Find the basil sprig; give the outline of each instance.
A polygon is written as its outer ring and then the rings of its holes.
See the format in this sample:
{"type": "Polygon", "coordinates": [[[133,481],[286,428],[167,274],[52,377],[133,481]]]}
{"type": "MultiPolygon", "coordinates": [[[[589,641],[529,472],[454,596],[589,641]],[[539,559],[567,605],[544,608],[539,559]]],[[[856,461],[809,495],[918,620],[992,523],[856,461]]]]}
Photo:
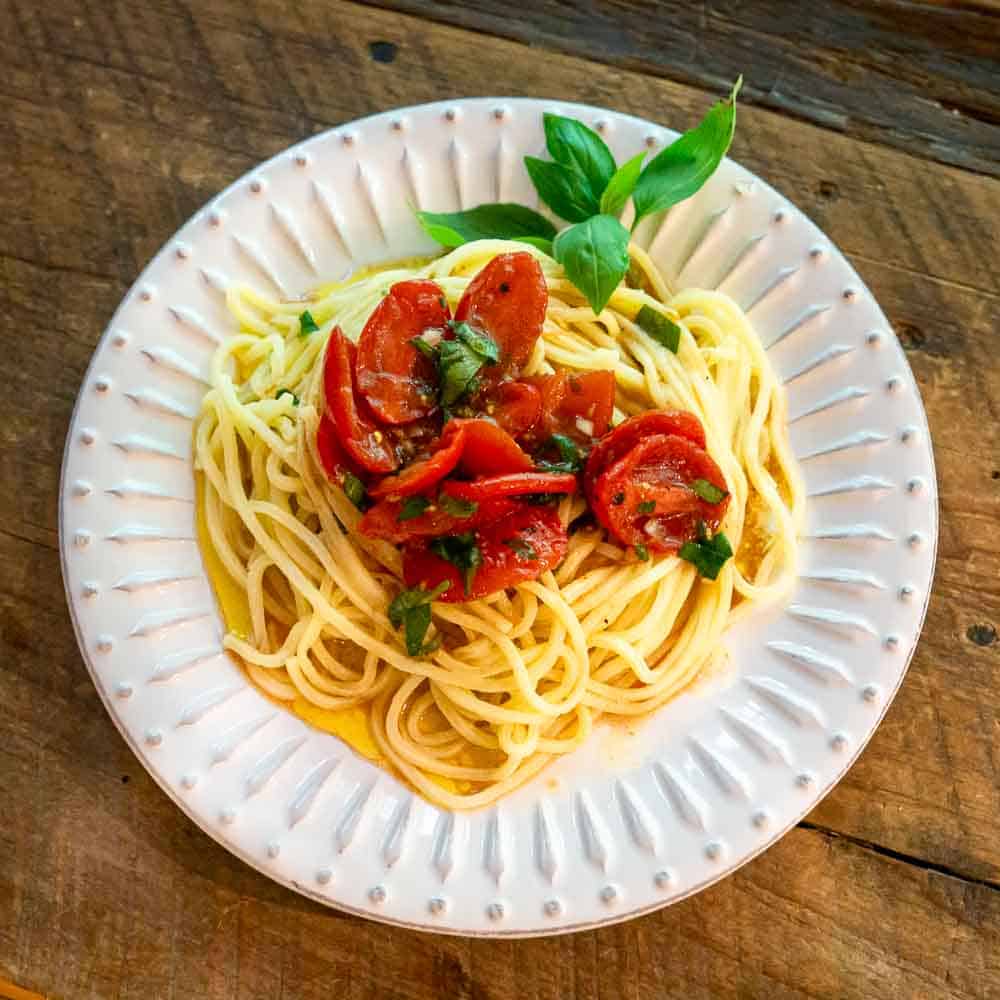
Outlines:
{"type": "Polygon", "coordinates": [[[431,540],[429,550],[454,566],[461,572],[466,596],[470,593],[473,580],[483,561],[481,551],[475,540],[475,535],[472,531],[458,534],[437,537],[431,540]]]}
{"type": "Polygon", "coordinates": [[[431,622],[431,602],[449,588],[450,584],[446,580],[429,592],[423,586],[403,591],[394,598],[388,609],[388,617],[395,628],[404,627],[405,644],[408,655],[413,656],[427,655],[435,650],[441,644],[439,639],[425,645],[424,639],[431,622]]]}
{"type": "Polygon", "coordinates": [[[606,142],[594,131],[576,119],[545,113],[543,120],[547,150],[552,160],[524,157],[525,168],[542,202],[556,215],[572,224],[556,235],[555,228],[545,216],[517,204],[484,204],[460,213],[416,213],[429,235],[447,248],[474,240],[488,238],[510,239],[530,243],[553,256],[596,313],[600,313],[629,269],[629,232],[617,218],[631,196],[635,210],[633,231],[641,220],[695,194],[716,169],[730,146],[735,126],[735,103],[743,78],[738,79],[728,98],[715,104],[701,122],[643,166],[644,151],[618,166],[606,142]]]}
{"type": "Polygon", "coordinates": [[[701,577],[710,580],[715,580],[724,565],[733,555],[732,547],[726,535],[722,531],[710,538],[707,534],[705,523],[700,521],[698,528],[698,537],[696,541],[683,543],[678,553],[681,558],[692,563],[701,577]]]}
{"type": "Polygon", "coordinates": [[[410,343],[435,365],[438,374],[440,402],[446,414],[453,405],[465,396],[475,391],[479,383],[478,374],[484,366],[496,364],[500,361],[499,345],[489,335],[466,322],[450,321],[450,325],[455,339],[441,340],[435,347],[419,336],[411,339],[410,343]]]}

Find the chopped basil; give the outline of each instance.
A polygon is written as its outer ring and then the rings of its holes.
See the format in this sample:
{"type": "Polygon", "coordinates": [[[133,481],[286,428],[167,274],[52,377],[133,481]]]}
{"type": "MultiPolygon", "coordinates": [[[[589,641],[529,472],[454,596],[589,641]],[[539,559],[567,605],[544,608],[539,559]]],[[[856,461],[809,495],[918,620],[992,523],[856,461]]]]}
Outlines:
{"type": "Polygon", "coordinates": [[[551,472],[570,473],[577,473],[581,468],[585,457],[575,442],[567,436],[562,434],[553,434],[546,443],[546,448],[555,449],[559,455],[559,461],[552,461],[544,460],[537,463],[538,468],[551,472]]]}
{"type": "Polygon", "coordinates": [[[421,354],[434,364],[438,365],[439,355],[438,348],[429,343],[420,336],[411,339],[410,342],[421,354]]]}
{"type": "Polygon", "coordinates": [[[650,555],[647,547],[643,543],[639,543],[634,546],[635,554],[640,561],[649,561],[650,555]]]}
{"type": "Polygon", "coordinates": [[[305,336],[318,331],[320,329],[309,311],[305,310],[299,315],[299,332],[300,336],[305,336]]]}
{"type": "Polygon", "coordinates": [[[474,532],[466,532],[460,534],[443,536],[432,539],[429,546],[430,550],[441,558],[455,566],[462,573],[465,593],[469,594],[475,575],[482,563],[482,554],[475,540],[474,532]]]}
{"type": "Polygon", "coordinates": [[[365,487],[361,480],[350,472],[346,472],[343,480],[342,487],[347,497],[355,507],[361,510],[365,510],[367,500],[365,487]]]}
{"type": "Polygon", "coordinates": [[[410,496],[404,502],[396,518],[397,522],[402,522],[414,519],[420,516],[427,510],[430,505],[430,500],[421,496],[410,496]]]}
{"type": "Polygon", "coordinates": [[[395,628],[404,627],[405,642],[408,655],[417,656],[428,654],[439,646],[439,639],[425,646],[424,639],[431,620],[431,602],[447,590],[451,584],[447,582],[443,582],[430,591],[420,587],[402,591],[389,605],[388,617],[395,628]]]}
{"type": "Polygon", "coordinates": [[[475,514],[478,509],[478,503],[474,501],[470,501],[450,496],[446,494],[442,494],[439,499],[438,504],[445,512],[454,517],[459,518],[466,518],[475,514]]]}
{"type": "Polygon", "coordinates": [[[636,512],[640,514],[650,514],[654,512],[656,508],[656,502],[652,500],[640,502],[636,507],[636,512]]]}
{"type": "Polygon", "coordinates": [[[298,406],[300,402],[299,397],[290,390],[286,388],[281,388],[276,394],[275,399],[280,399],[283,395],[287,395],[291,396],[293,406],[298,406]]]}
{"type": "Polygon", "coordinates": [[[686,542],[679,551],[680,557],[692,563],[696,568],[700,576],[710,580],[715,580],[725,563],[733,554],[730,542],[724,533],[720,532],[711,538],[706,537],[703,524],[699,528],[699,540],[694,542],[686,542]]]}
{"type": "Polygon", "coordinates": [[[483,358],[487,364],[497,364],[500,359],[499,347],[495,340],[483,331],[463,321],[459,322],[452,321],[450,325],[457,339],[461,341],[483,358]]]}
{"type": "Polygon", "coordinates": [[[502,543],[509,547],[523,560],[534,561],[538,559],[537,552],[531,544],[519,536],[515,536],[506,540],[502,543]]]}
{"type": "Polygon", "coordinates": [[[672,352],[676,354],[679,346],[681,332],[681,328],[657,310],[648,305],[643,305],[637,314],[636,321],[641,328],[655,341],[672,352]]]}
{"type": "Polygon", "coordinates": [[[727,491],[704,479],[700,478],[695,480],[691,483],[691,488],[694,493],[707,502],[713,504],[718,504],[728,495],[727,491]]]}

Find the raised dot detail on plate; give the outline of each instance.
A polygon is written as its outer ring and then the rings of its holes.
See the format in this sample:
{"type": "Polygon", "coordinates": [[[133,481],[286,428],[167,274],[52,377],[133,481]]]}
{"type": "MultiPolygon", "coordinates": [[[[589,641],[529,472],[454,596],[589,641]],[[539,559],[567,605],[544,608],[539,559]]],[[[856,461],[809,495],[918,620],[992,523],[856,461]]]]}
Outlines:
{"type": "Polygon", "coordinates": [[[501,120],[505,117],[506,113],[505,109],[501,107],[497,107],[492,110],[492,115],[495,120],[501,120]]]}
{"type": "Polygon", "coordinates": [[[94,598],[99,592],[99,584],[93,581],[87,581],[83,583],[81,588],[82,594],[85,598],[94,598]]]}
{"type": "Polygon", "coordinates": [[[270,842],[266,848],[266,853],[269,858],[274,859],[278,857],[281,849],[279,844],[275,842],[270,842]]]}
{"type": "Polygon", "coordinates": [[[611,905],[618,901],[619,895],[619,891],[615,885],[605,885],[600,891],[599,896],[602,902],[607,905],[611,905]]]}
{"type": "Polygon", "coordinates": [[[920,441],[919,428],[908,426],[901,429],[900,434],[900,441],[904,444],[911,445],[920,441]]]}
{"type": "Polygon", "coordinates": [[[129,338],[127,334],[123,332],[118,332],[112,336],[112,342],[114,346],[120,349],[127,345],[129,338]]]}
{"type": "Polygon", "coordinates": [[[852,303],[857,299],[858,293],[856,289],[852,287],[848,287],[843,290],[842,295],[842,299],[847,303],[852,303]]]}
{"type": "Polygon", "coordinates": [[[863,700],[868,703],[873,703],[877,701],[880,693],[880,690],[878,686],[874,684],[869,684],[862,689],[861,694],[863,700]]]}
{"type": "Polygon", "coordinates": [[[190,255],[189,249],[185,244],[181,244],[176,247],[174,252],[177,259],[182,261],[188,259],[190,255]]]}
{"type": "Polygon", "coordinates": [[[235,821],[236,813],[232,808],[223,809],[219,814],[219,818],[220,822],[226,825],[230,825],[235,821]]]}
{"type": "Polygon", "coordinates": [[[371,888],[368,894],[369,899],[372,903],[377,905],[385,902],[387,895],[386,889],[383,886],[379,885],[371,888]]]}
{"type": "Polygon", "coordinates": [[[809,249],[809,257],[814,261],[819,261],[826,255],[826,248],[821,245],[816,245],[809,249]]]}
{"type": "Polygon", "coordinates": [[[906,486],[907,492],[912,495],[917,495],[923,492],[925,487],[925,483],[923,479],[919,477],[914,477],[907,481],[906,486]]]}
{"type": "Polygon", "coordinates": [[[923,545],[924,539],[922,535],[918,532],[914,532],[908,536],[907,541],[908,546],[913,549],[919,548],[923,545]]]}
{"type": "Polygon", "coordinates": [[[785,221],[787,214],[783,208],[777,208],[772,215],[773,222],[779,224],[785,221]]]}
{"type": "Polygon", "coordinates": [[[866,334],[865,339],[866,344],[871,347],[880,347],[883,341],[883,336],[881,332],[873,329],[866,334]]]}
{"type": "Polygon", "coordinates": [[[341,143],[346,147],[350,147],[354,145],[355,140],[355,136],[351,133],[344,133],[341,137],[341,143]]]}
{"type": "Polygon", "coordinates": [[[161,731],[154,729],[150,729],[145,734],[144,741],[148,746],[155,747],[161,745],[163,737],[161,731]]]}
{"type": "Polygon", "coordinates": [[[74,535],[74,544],[79,548],[83,548],[89,545],[92,539],[92,534],[86,530],[78,530],[74,535]]]}
{"type": "Polygon", "coordinates": [[[885,387],[887,392],[892,393],[898,392],[901,388],[903,383],[901,377],[893,375],[889,377],[886,381],[885,387]]]}
{"type": "Polygon", "coordinates": [[[101,376],[96,379],[94,384],[95,390],[99,393],[106,393],[111,387],[111,379],[107,376],[101,376]]]}
{"type": "Polygon", "coordinates": [[[652,135],[647,135],[645,138],[645,145],[649,148],[653,148],[656,144],[656,137],[652,135]]]}
{"type": "Polygon", "coordinates": [[[833,734],[830,741],[830,745],[833,750],[837,752],[842,752],[849,746],[849,739],[845,733],[841,732],[838,732],[833,734]]]}
{"type": "Polygon", "coordinates": [[[770,823],[770,815],[765,809],[758,809],[751,815],[751,822],[754,827],[758,829],[765,829],[770,823]]]}
{"type": "Polygon", "coordinates": [[[656,872],[653,877],[654,884],[658,889],[663,890],[667,889],[674,883],[674,875],[668,870],[664,869],[656,872]]]}
{"type": "Polygon", "coordinates": [[[428,902],[428,910],[431,915],[437,916],[443,914],[447,908],[447,903],[445,899],[441,897],[432,897],[428,902]]]}
{"type": "Polygon", "coordinates": [[[106,634],[97,635],[95,646],[98,652],[107,653],[113,648],[113,641],[112,637],[106,634]]]}
{"type": "Polygon", "coordinates": [[[153,292],[151,288],[146,286],[140,290],[139,297],[141,301],[147,303],[151,301],[153,297],[153,292]]]}
{"type": "Polygon", "coordinates": [[[96,440],[96,433],[93,429],[85,428],[80,433],[80,441],[85,445],[89,446],[94,444],[96,440]]]}
{"type": "Polygon", "coordinates": [[[553,917],[560,915],[562,911],[562,903],[557,899],[549,899],[544,902],[543,907],[543,911],[546,916],[553,917]]]}
{"type": "Polygon", "coordinates": [[[900,642],[900,637],[894,634],[890,634],[885,637],[883,644],[888,651],[893,652],[898,649],[900,642]]]}
{"type": "Polygon", "coordinates": [[[326,885],[332,880],[332,871],[328,868],[321,868],[316,874],[316,881],[322,885],[326,885]]]}
{"type": "Polygon", "coordinates": [[[505,915],[505,908],[503,903],[499,902],[491,902],[486,908],[486,913],[489,919],[493,921],[500,921],[505,915]]]}
{"type": "Polygon", "coordinates": [[[133,693],[133,688],[131,684],[127,682],[118,682],[115,687],[115,693],[117,697],[124,700],[130,698],[133,693]]]}
{"type": "Polygon", "coordinates": [[[723,845],[717,841],[713,841],[706,844],[704,852],[706,857],[712,861],[717,861],[723,856],[723,845]]]}
{"type": "Polygon", "coordinates": [[[92,492],[93,488],[92,484],[83,480],[79,480],[74,483],[72,492],[75,497],[83,497],[87,496],[92,492]]]}
{"type": "Polygon", "coordinates": [[[222,215],[217,211],[213,211],[209,214],[208,219],[209,225],[214,228],[220,227],[222,223],[222,215]]]}
{"type": "Polygon", "coordinates": [[[400,132],[403,130],[404,126],[402,119],[394,119],[391,123],[391,130],[396,132],[400,132]]]}
{"type": "Polygon", "coordinates": [[[456,121],[457,115],[457,111],[452,108],[448,108],[444,113],[444,117],[447,121],[452,122],[456,121]]]}
{"type": "Polygon", "coordinates": [[[806,789],[811,788],[814,783],[814,776],[808,772],[800,772],[795,779],[795,783],[799,788],[806,789]]]}
{"type": "Polygon", "coordinates": [[[263,189],[263,184],[259,179],[255,179],[250,182],[249,187],[250,191],[254,194],[259,194],[263,189]]]}
{"type": "Polygon", "coordinates": [[[901,601],[909,601],[915,596],[915,587],[905,584],[899,588],[898,596],[901,601]]]}
{"type": "Polygon", "coordinates": [[[309,160],[306,154],[302,153],[299,153],[294,156],[294,161],[295,165],[301,168],[308,166],[309,160]]]}
{"type": "Polygon", "coordinates": [[[193,789],[196,785],[198,781],[197,775],[190,773],[186,773],[181,777],[180,782],[182,787],[187,790],[193,789]]]}
{"type": "Polygon", "coordinates": [[[603,134],[607,129],[607,122],[602,119],[594,123],[594,128],[598,133],[603,134]]]}

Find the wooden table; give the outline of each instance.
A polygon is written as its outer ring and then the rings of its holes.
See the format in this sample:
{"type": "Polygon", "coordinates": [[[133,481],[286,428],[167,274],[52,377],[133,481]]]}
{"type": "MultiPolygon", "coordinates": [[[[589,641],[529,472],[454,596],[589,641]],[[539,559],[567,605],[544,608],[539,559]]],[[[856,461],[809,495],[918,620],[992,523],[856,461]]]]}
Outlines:
{"type": "Polygon", "coordinates": [[[0,5],[0,287],[4,389],[0,396],[0,707],[0,996],[14,998],[386,998],[1000,997],[1000,642],[1000,142],[1000,4],[993,0],[782,2],[608,0],[602,3],[390,0],[376,8],[333,0],[1,0],[0,5]],[[64,603],[57,544],[57,491],[64,436],[85,366],[116,304],[152,253],[196,209],[251,166],[298,139],[376,110],[463,94],[519,94],[585,101],[686,128],[740,71],[747,79],[733,154],[808,212],[849,256],[892,320],[920,383],[933,434],[941,492],[941,541],[936,582],[923,638],[901,692],[870,746],[837,789],[779,844],[720,884],[667,910],[603,931],[529,942],[450,939],[395,930],[326,910],[271,882],[228,854],[186,819],[154,785],[112,726],[81,662],[64,603]]]}

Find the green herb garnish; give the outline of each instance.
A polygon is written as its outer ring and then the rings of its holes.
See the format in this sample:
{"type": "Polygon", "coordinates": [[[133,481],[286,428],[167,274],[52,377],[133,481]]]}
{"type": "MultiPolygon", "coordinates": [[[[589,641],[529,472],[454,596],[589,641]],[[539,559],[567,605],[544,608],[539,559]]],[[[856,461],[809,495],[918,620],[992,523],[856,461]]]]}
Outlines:
{"type": "Polygon", "coordinates": [[[693,481],[690,485],[691,490],[702,499],[711,504],[718,504],[728,495],[727,491],[704,479],[700,478],[693,481]]]}
{"type": "Polygon", "coordinates": [[[649,561],[650,555],[647,546],[641,543],[639,543],[634,546],[634,551],[637,557],[641,561],[649,561]]]}
{"type": "Polygon", "coordinates": [[[298,406],[300,403],[299,397],[290,390],[286,388],[280,388],[276,394],[275,399],[280,399],[283,395],[287,395],[291,396],[293,406],[298,406]]]}
{"type": "Polygon", "coordinates": [[[439,360],[439,352],[437,347],[433,346],[420,336],[411,339],[410,342],[419,352],[436,366],[439,360]]]}
{"type": "Polygon", "coordinates": [[[636,512],[639,514],[650,514],[654,512],[656,508],[656,502],[652,500],[648,500],[639,503],[636,507],[636,512]]]}
{"type": "Polygon", "coordinates": [[[422,515],[432,503],[427,498],[420,496],[410,496],[404,501],[400,510],[396,518],[397,522],[403,522],[414,519],[422,515]]]}
{"type": "Polygon", "coordinates": [[[452,321],[450,325],[457,339],[465,344],[483,358],[486,363],[495,364],[499,362],[500,358],[499,347],[494,339],[484,332],[464,321],[458,322],[452,321]]]}
{"type": "Polygon", "coordinates": [[[703,578],[715,580],[725,563],[733,554],[730,542],[724,533],[720,532],[708,539],[702,523],[699,527],[699,540],[684,543],[679,552],[680,557],[692,563],[703,578]]]}
{"type": "Polygon", "coordinates": [[[682,329],[656,309],[648,305],[642,305],[636,317],[636,322],[653,340],[673,353],[677,353],[682,329]]]}
{"type": "Polygon", "coordinates": [[[442,494],[439,498],[438,504],[445,512],[454,517],[459,518],[466,518],[472,516],[478,510],[479,504],[474,501],[470,501],[454,497],[447,494],[442,494]]]}
{"type": "Polygon", "coordinates": [[[304,310],[299,317],[299,336],[305,336],[320,330],[309,310],[304,310]]]}
{"type": "Polygon", "coordinates": [[[547,506],[561,501],[566,494],[542,492],[524,495],[520,499],[529,504],[535,506],[547,506]]]}
{"type": "Polygon", "coordinates": [[[585,457],[575,442],[568,436],[556,433],[552,435],[546,443],[546,448],[554,449],[559,455],[559,461],[542,460],[536,463],[538,468],[551,472],[572,473],[578,472],[582,467],[585,457]]]}
{"type": "Polygon", "coordinates": [[[538,559],[537,552],[531,544],[519,536],[515,536],[506,540],[502,543],[511,548],[520,559],[530,561],[534,561],[538,559]]]}
{"type": "Polygon", "coordinates": [[[431,551],[454,566],[462,573],[465,593],[469,595],[475,575],[482,563],[482,554],[475,540],[474,532],[466,532],[460,534],[443,536],[432,539],[429,545],[431,551]]]}
{"type": "Polygon", "coordinates": [[[365,486],[360,479],[350,472],[346,472],[342,483],[342,487],[346,496],[356,508],[362,511],[366,509],[367,503],[367,498],[365,486]]]}
{"type": "Polygon", "coordinates": [[[528,242],[545,249],[541,244],[547,244],[549,253],[556,230],[551,221],[542,215],[524,206],[512,203],[482,204],[469,210],[453,213],[417,212],[418,219],[427,233],[438,242],[447,247],[456,247],[468,242],[490,238],[517,240],[528,242]]]}
{"type": "Polygon", "coordinates": [[[430,591],[420,587],[402,591],[389,605],[388,618],[396,629],[403,625],[407,653],[411,656],[422,656],[434,651],[440,644],[439,639],[425,646],[424,639],[431,620],[431,602],[443,593],[451,586],[446,580],[430,591]]]}
{"type": "Polygon", "coordinates": [[[553,255],[564,268],[570,280],[583,293],[595,314],[600,314],[628,270],[630,260],[628,248],[629,232],[615,216],[599,214],[561,231],[553,242],[553,255]]]}

